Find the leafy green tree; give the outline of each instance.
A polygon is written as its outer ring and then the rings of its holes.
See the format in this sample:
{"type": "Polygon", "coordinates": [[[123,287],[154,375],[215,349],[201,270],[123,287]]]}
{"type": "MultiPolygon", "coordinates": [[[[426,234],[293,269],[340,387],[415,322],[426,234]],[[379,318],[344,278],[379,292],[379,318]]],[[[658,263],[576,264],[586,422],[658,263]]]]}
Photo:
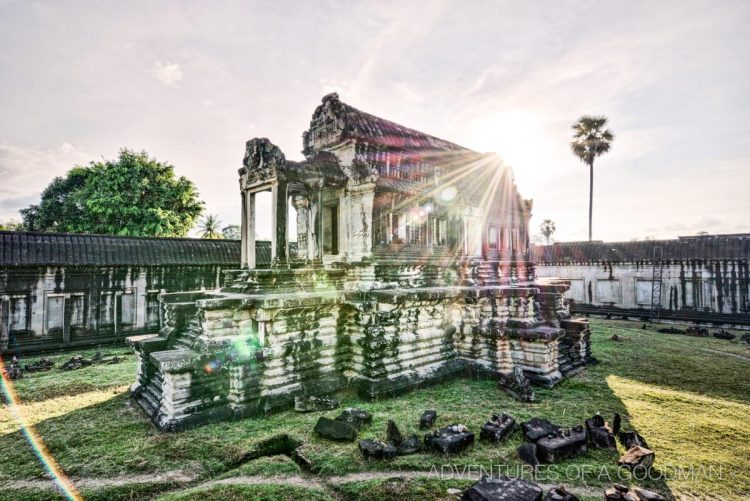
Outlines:
{"type": "Polygon", "coordinates": [[[199,224],[198,227],[201,233],[201,238],[206,239],[221,239],[224,237],[220,231],[221,222],[218,218],[218,216],[209,214],[204,217],[199,224]]]}
{"type": "Polygon", "coordinates": [[[53,231],[79,233],[93,233],[140,236],[185,236],[203,211],[203,203],[199,199],[195,185],[185,177],[175,177],[173,166],[149,157],[147,153],[123,149],[115,161],[92,162],[87,166],[74,168],[64,177],[55,178],[43,192],[40,204],[21,210],[25,228],[35,231],[53,231]]]}
{"type": "Polygon", "coordinates": [[[608,119],[603,116],[593,116],[583,115],[572,127],[574,131],[573,140],[570,145],[573,153],[584,163],[589,166],[590,174],[589,219],[589,223],[588,240],[592,240],[593,184],[593,172],[594,160],[598,157],[609,151],[614,137],[613,132],[609,129],[605,129],[608,119]]]}
{"type": "Polygon", "coordinates": [[[241,238],[241,229],[239,225],[230,225],[223,228],[222,231],[223,236],[225,239],[238,240],[241,238]]]}
{"type": "Polygon", "coordinates": [[[86,217],[85,201],[81,197],[81,192],[93,171],[87,167],[74,167],[63,177],[56,177],[42,193],[41,202],[37,205],[33,205],[19,211],[22,216],[24,227],[30,231],[69,232],[83,232],[76,228],[82,224],[86,217]]]}
{"type": "Polygon", "coordinates": [[[550,219],[546,219],[542,221],[540,226],[540,230],[543,236],[545,237],[547,245],[549,245],[552,234],[556,231],[556,227],[554,222],[550,219]]]}

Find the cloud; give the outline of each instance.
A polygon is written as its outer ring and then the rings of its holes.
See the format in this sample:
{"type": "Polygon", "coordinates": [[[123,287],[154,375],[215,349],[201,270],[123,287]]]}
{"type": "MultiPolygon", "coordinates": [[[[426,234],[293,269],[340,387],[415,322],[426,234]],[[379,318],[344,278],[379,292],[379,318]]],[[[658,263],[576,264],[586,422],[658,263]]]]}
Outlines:
{"type": "Polygon", "coordinates": [[[178,63],[168,63],[156,62],[154,65],[154,73],[157,79],[166,85],[172,85],[183,80],[184,74],[181,67],[178,63]]]}

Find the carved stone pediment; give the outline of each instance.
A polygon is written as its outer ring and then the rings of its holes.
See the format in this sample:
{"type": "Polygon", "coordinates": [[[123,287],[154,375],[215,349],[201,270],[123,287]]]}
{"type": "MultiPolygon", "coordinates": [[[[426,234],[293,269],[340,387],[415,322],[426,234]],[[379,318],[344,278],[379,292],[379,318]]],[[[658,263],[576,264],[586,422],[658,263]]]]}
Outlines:
{"type": "Polygon", "coordinates": [[[337,93],[332,93],[323,97],[322,104],[317,107],[312,117],[309,130],[303,134],[303,154],[309,156],[315,153],[320,146],[327,146],[337,142],[342,138],[345,126],[344,116],[345,111],[337,93]]]}
{"type": "Polygon", "coordinates": [[[246,142],[246,148],[243,163],[243,168],[239,171],[246,183],[262,180],[275,178],[280,170],[282,170],[286,164],[285,156],[280,149],[266,138],[254,138],[246,142]]]}

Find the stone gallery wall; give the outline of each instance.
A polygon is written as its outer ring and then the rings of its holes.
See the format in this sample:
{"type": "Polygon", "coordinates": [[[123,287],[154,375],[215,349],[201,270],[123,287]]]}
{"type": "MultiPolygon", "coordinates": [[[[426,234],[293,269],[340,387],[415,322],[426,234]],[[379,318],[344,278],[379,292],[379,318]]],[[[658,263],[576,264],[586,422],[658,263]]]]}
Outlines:
{"type": "Polygon", "coordinates": [[[226,241],[219,244],[187,239],[158,239],[81,235],[70,235],[0,232],[0,349],[3,353],[18,354],[76,346],[91,345],[121,341],[127,336],[158,332],[160,325],[158,294],[165,292],[214,289],[222,285],[224,268],[239,256],[239,241],[226,241]]]}
{"type": "Polygon", "coordinates": [[[564,296],[578,304],[646,310],[650,309],[653,272],[658,263],[653,258],[654,247],[661,247],[663,256],[662,292],[660,302],[662,310],[675,314],[715,314],[725,317],[750,318],[750,235],[716,235],[718,236],[680,238],[676,240],[617,243],[566,243],[534,247],[537,274],[542,277],[560,277],[570,281],[572,287],[564,296]]]}

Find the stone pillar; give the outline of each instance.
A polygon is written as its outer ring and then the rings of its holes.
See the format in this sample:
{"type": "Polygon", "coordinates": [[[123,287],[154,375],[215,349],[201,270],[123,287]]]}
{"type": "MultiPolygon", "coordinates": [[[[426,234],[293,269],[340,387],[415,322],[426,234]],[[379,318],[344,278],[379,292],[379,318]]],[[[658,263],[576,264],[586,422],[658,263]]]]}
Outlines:
{"type": "Polygon", "coordinates": [[[255,201],[255,194],[244,190],[241,194],[241,267],[254,268],[255,266],[255,201]]]}
{"type": "Polygon", "coordinates": [[[321,263],[322,263],[323,249],[323,230],[322,226],[323,214],[323,201],[322,182],[316,187],[315,194],[315,226],[314,230],[315,238],[315,261],[321,263]]]}
{"type": "Polygon", "coordinates": [[[274,228],[272,243],[272,260],[274,264],[284,264],[287,260],[287,207],[288,203],[287,196],[287,183],[283,181],[279,181],[272,187],[272,224],[274,228]]]}
{"type": "Polygon", "coordinates": [[[297,245],[298,249],[297,254],[297,258],[306,260],[310,259],[310,255],[308,251],[309,229],[310,224],[309,209],[309,201],[306,197],[299,195],[292,196],[292,203],[297,211],[297,245]]]}
{"type": "Polygon", "coordinates": [[[255,193],[245,192],[243,211],[245,216],[245,224],[243,227],[243,240],[245,243],[245,247],[247,267],[251,269],[256,268],[256,242],[255,221],[256,217],[255,212],[255,193]]]}
{"type": "Polygon", "coordinates": [[[248,267],[247,250],[247,225],[246,202],[246,194],[244,190],[241,193],[241,262],[241,267],[248,267]]]}

